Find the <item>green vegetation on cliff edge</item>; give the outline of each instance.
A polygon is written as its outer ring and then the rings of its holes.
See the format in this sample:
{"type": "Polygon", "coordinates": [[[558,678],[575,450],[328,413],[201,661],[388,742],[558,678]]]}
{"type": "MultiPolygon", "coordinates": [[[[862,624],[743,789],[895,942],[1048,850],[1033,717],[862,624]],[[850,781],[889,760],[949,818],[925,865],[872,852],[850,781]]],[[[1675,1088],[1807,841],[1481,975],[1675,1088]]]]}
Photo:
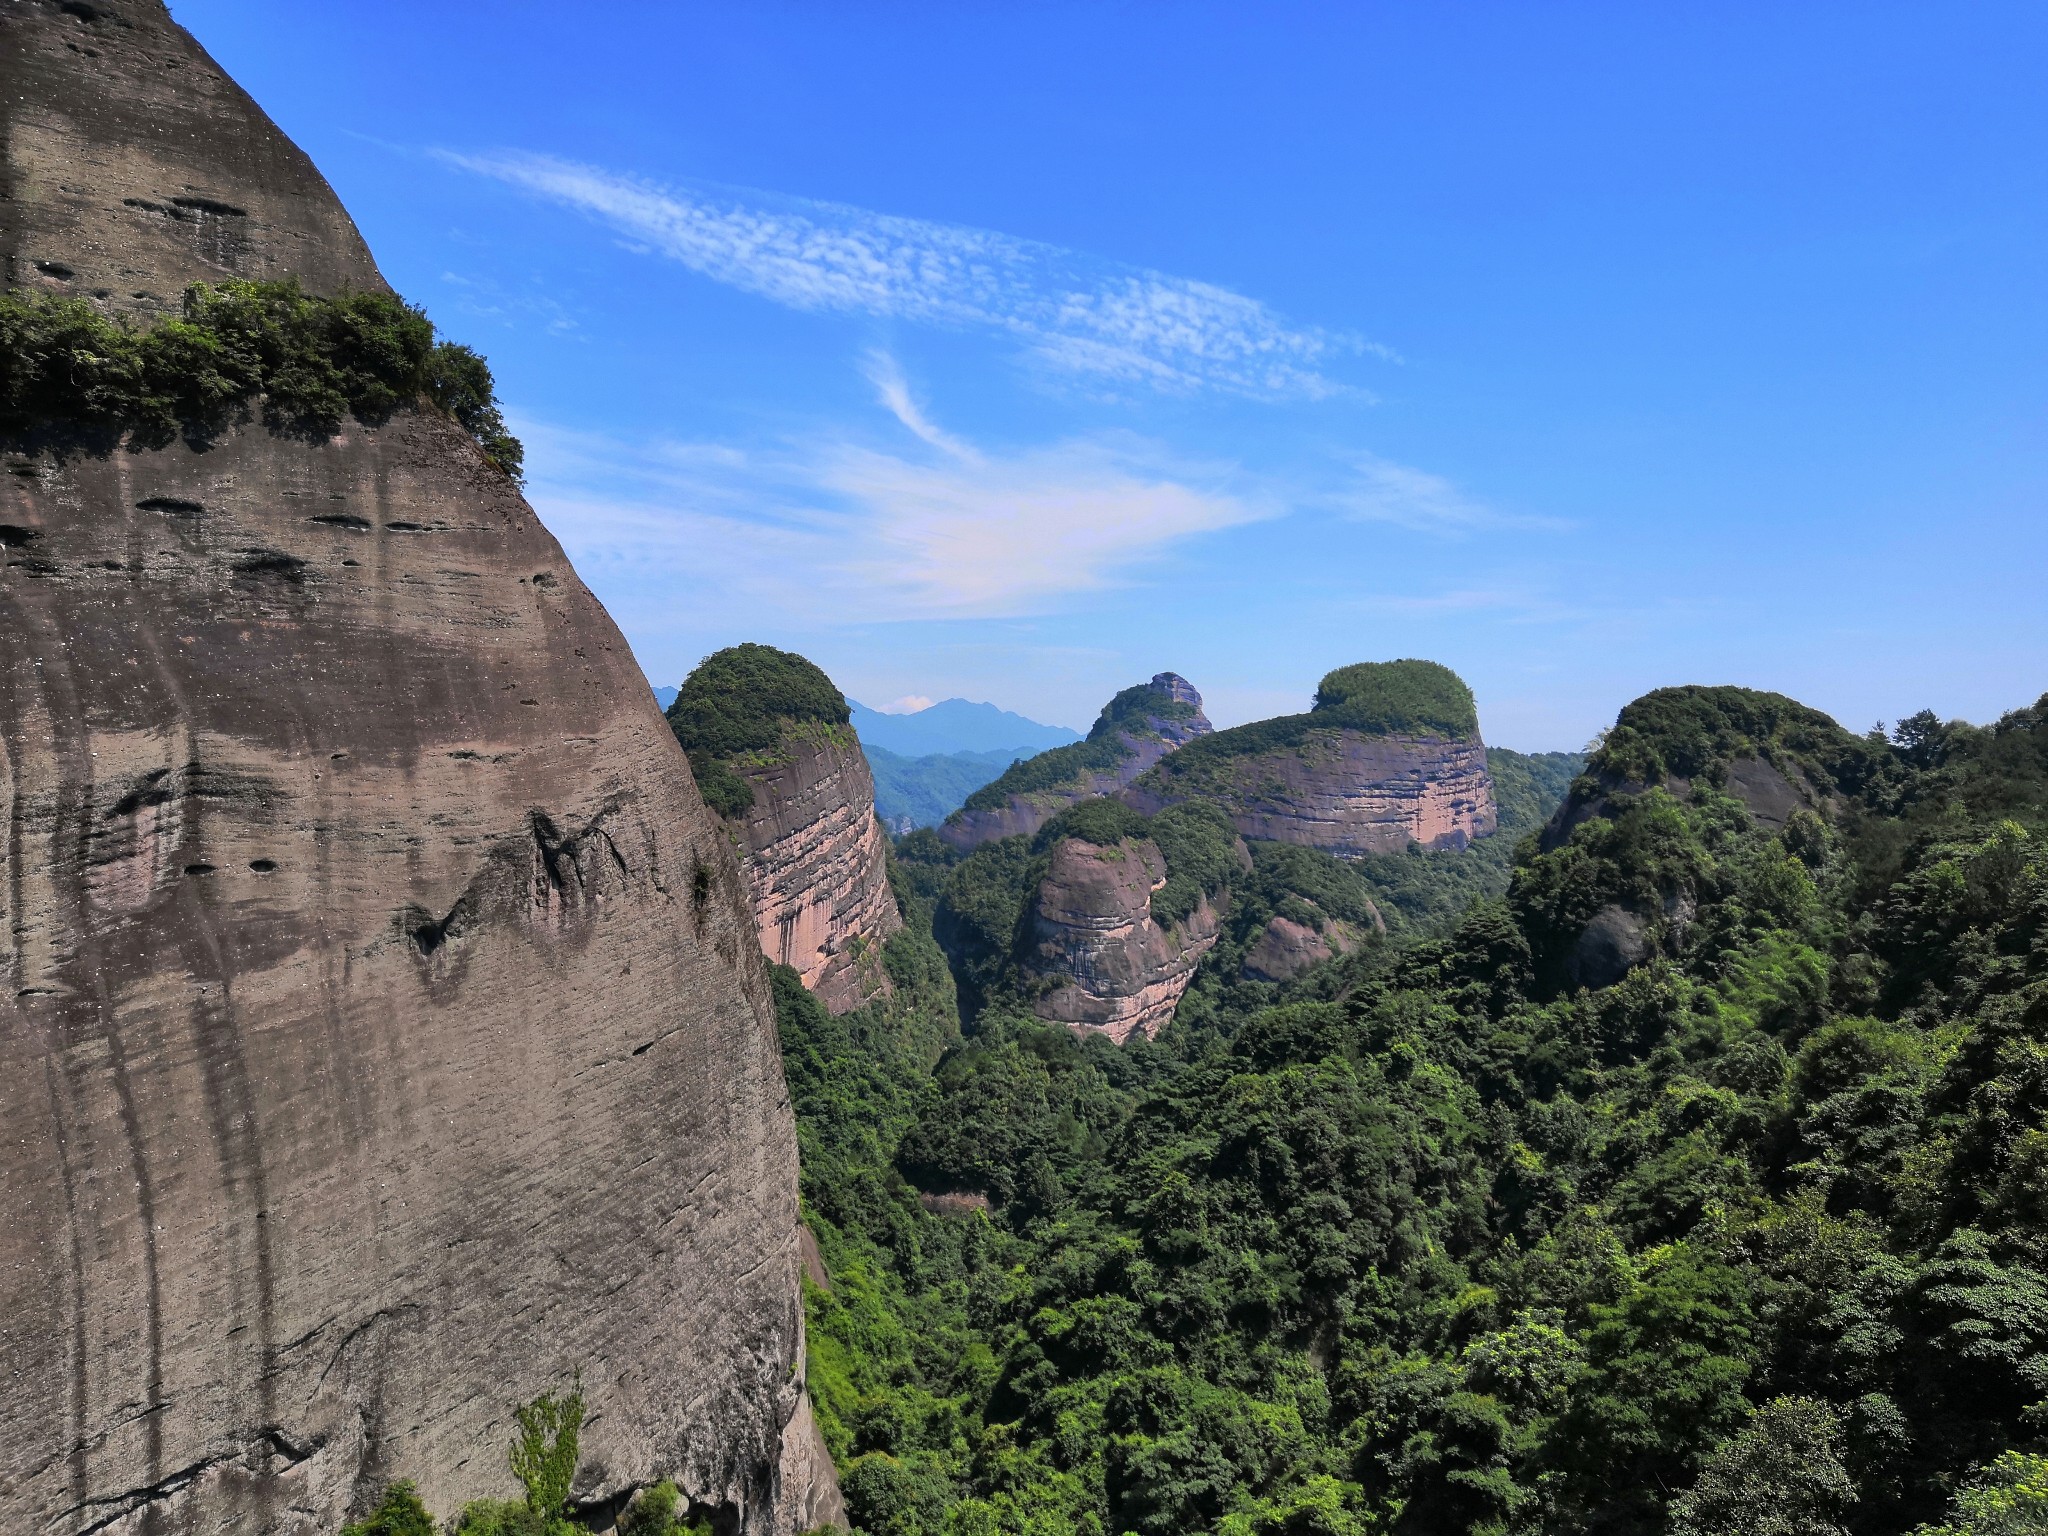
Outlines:
{"type": "Polygon", "coordinates": [[[1175,699],[1148,683],[1122,689],[1102,710],[1085,740],[1045,751],[1012,764],[1005,772],[967,797],[964,808],[973,811],[1001,809],[1012,797],[1083,784],[1096,774],[1111,774],[1135,752],[1124,737],[1157,734],[1154,723],[1190,719],[1199,712],[1197,706],[1175,699]]]}
{"type": "Polygon", "coordinates": [[[203,443],[257,409],[272,431],[329,436],[350,416],[374,425],[422,401],[458,422],[492,463],[518,482],[524,449],[505,426],[485,359],[466,346],[439,340],[423,311],[388,293],[348,292],[332,297],[310,295],[288,280],[191,285],[183,294],[180,313],[145,327],[106,317],[85,300],[16,290],[0,295],[0,433],[17,436],[53,431],[99,438],[105,448],[124,435],[136,447],[163,447],[181,435],[203,443]]]}
{"type": "Polygon", "coordinates": [[[729,818],[743,814],[753,803],[753,788],[731,767],[735,757],[776,752],[788,728],[814,725],[828,728],[847,725],[851,714],[844,697],[823,671],[801,655],[754,643],[742,643],[707,656],[682,684],[665,714],[692,767],[701,792],[714,811],[729,818]]]}

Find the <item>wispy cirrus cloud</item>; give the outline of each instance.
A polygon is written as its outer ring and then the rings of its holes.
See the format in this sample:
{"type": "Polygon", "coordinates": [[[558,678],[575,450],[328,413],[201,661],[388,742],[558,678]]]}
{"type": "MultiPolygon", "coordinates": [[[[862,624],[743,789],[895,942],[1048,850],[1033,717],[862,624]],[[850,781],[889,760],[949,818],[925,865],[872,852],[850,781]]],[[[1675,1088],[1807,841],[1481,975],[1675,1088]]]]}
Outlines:
{"type": "Polygon", "coordinates": [[[1324,371],[1340,355],[1363,352],[1398,361],[1386,347],[1287,321],[1257,300],[1205,282],[1121,265],[993,231],[890,215],[841,204],[742,190],[663,184],[545,155],[517,152],[436,152],[444,162],[596,217],[627,239],[717,281],[796,309],[857,313],[955,328],[983,328],[1007,334],[1055,368],[1110,381],[1185,392],[1209,388],[1250,397],[1324,397],[1346,389],[1324,371]]]}
{"type": "Polygon", "coordinates": [[[1116,587],[1179,541],[1275,515],[1278,502],[1233,484],[1233,470],[1171,454],[1158,444],[1126,434],[1097,434],[1021,451],[986,451],[944,432],[918,406],[892,361],[880,356],[869,362],[879,401],[930,451],[902,451],[837,437],[754,450],[674,442],[636,445],[520,421],[529,451],[530,499],[579,565],[648,573],[671,587],[684,574],[692,591],[745,613],[762,608],[857,623],[906,619],[1019,617],[1050,612],[1078,595],[1116,587]]]}
{"type": "Polygon", "coordinates": [[[1570,525],[1560,520],[1504,511],[1477,499],[1443,476],[1363,452],[1351,455],[1352,476],[1314,498],[1320,504],[1353,518],[1393,524],[1410,530],[1455,535],[1483,529],[1516,528],[1561,532],[1570,525]]]}

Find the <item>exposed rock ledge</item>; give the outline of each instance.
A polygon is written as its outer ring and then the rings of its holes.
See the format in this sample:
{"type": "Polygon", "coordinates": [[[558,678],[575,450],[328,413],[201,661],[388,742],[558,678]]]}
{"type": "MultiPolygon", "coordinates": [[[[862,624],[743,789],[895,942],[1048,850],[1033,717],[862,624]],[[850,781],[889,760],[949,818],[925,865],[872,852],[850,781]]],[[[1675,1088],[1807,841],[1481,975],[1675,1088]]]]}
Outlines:
{"type": "MultiPolygon", "coordinates": [[[[94,457],[8,452],[0,499],[0,1381],[0,1530],[51,1536],[236,1532],[331,1536],[391,1478],[412,1477],[436,1509],[515,1490],[504,1459],[510,1408],[581,1371],[593,1411],[576,1497],[599,1502],[666,1475],[755,1536],[784,1536],[835,1516],[838,1497],[804,1400],[794,1135],[769,999],[732,858],[619,633],[515,489],[439,414],[409,411],[315,444],[247,429],[213,444],[94,457]]],[[[295,275],[312,291],[383,286],[349,219],[312,166],[170,18],[161,0],[0,2],[0,247],[9,284],[83,295],[109,310],[160,311],[191,281],[295,275]]]]}

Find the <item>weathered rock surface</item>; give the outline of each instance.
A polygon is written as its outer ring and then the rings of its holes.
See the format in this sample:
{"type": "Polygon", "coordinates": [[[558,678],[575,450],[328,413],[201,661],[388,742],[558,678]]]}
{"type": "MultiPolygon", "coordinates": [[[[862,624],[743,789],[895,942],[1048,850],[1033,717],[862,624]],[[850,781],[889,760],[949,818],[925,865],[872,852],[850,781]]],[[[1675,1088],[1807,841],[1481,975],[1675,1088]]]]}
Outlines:
{"type": "MultiPolygon", "coordinates": [[[[1831,815],[1838,801],[1795,764],[1784,770],[1757,755],[1745,755],[1728,760],[1720,769],[1718,791],[1740,802],[1758,823],[1773,830],[1782,829],[1800,809],[1831,815]]],[[[1547,852],[1563,845],[1577,826],[1610,814],[1619,802],[1646,792],[1651,786],[1611,773],[1592,775],[1586,789],[1574,794],[1543,829],[1540,847],[1547,852]]],[[[1692,797],[1694,779],[1667,773],[1656,786],[1678,800],[1692,797]]]]}
{"type": "Polygon", "coordinates": [[[1377,735],[1346,728],[1313,728],[1300,731],[1292,742],[1266,750],[1223,754],[1204,751],[1199,773],[1148,772],[1120,793],[1121,800],[1147,815],[1197,797],[1222,805],[1243,837],[1313,846],[1343,858],[1398,851],[1414,842],[1430,848],[1458,848],[1492,833],[1498,820],[1482,741],[1413,735],[1377,735]]]}
{"type": "MultiPolygon", "coordinates": [[[[596,1500],[667,1474],[753,1532],[795,1531],[839,1511],[804,1395],[794,1138],[768,998],[734,861],[618,632],[514,490],[451,422],[411,412],[314,446],[246,430],[211,447],[97,457],[7,452],[0,482],[0,902],[0,1377],[0,1528],[45,1533],[332,1532],[389,1477],[413,1477],[436,1508],[511,1490],[504,1458],[512,1407],[580,1371],[593,1411],[578,1496],[596,1500]]],[[[108,307],[149,308],[191,278],[296,273],[314,290],[380,282],[347,218],[308,164],[151,0],[86,5],[4,0],[7,185],[0,234],[12,279],[104,290],[108,307]]]]}
{"type": "Polygon", "coordinates": [[[1073,765],[1054,782],[1012,791],[1007,784],[1032,769],[1023,763],[970,799],[968,806],[950,815],[938,833],[947,844],[964,852],[1003,837],[1032,834],[1063,809],[1084,799],[1115,794],[1178,748],[1215,730],[1203,711],[1200,693],[1184,677],[1165,671],[1138,689],[1126,690],[1099,718],[1087,742],[1053,750],[1028,763],[1073,765]]]}
{"type": "Polygon", "coordinates": [[[1035,895],[1023,968],[1046,987],[1033,1003],[1038,1016],[1079,1029],[1103,1031],[1120,1045],[1136,1032],[1151,1038],[1169,1021],[1203,956],[1215,945],[1221,928],[1220,916],[1205,896],[1185,920],[1167,929],[1150,914],[1151,894],[1166,883],[1166,863],[1157,846],[1147,839],[1128,839],[1107,847],[1068,837],[1052,847],[1048,870],[1035,895]]]}
{"type": "Polygon", "coordinates": [[[386,287],[356,228],[312,163],[169,16],[161,0],[103,0],[65,5],[54,0],[0,0],[0,84],[5,87],[7,205],[0,213],[0,251],[7,283],[95,298],[107,309],[148,312],[173,307],[189,282],[297,276],[313,292],[386,287]]]}
{"type": "MultiPolygon", "coordinates": [[[[1258,938],[1245,953],[1242,968],[1248,979],[1271,982],[1282,982],[1294,979],[1315,965],[1355,950],[1360,941],[1360,934],[1345,923],[1327,919],[1321,929],[1277,915],[1270,919],[1258,938]]],[[[1384,932],[1384,923],[1374,910],[1375,926],[1384,932]]]]}
{"type": "Polygon", "coordinates": [[[761,947],[768,957],[795,969],[828,1009],[841,1013],[890,991],[881,963],[881,944],[903,926],[888,882],[885,838],[875,814],[873,779],[852,727],[792,726],[774,763],[733,768],[754,789],[754,805],[733,823],[761,947]]]}

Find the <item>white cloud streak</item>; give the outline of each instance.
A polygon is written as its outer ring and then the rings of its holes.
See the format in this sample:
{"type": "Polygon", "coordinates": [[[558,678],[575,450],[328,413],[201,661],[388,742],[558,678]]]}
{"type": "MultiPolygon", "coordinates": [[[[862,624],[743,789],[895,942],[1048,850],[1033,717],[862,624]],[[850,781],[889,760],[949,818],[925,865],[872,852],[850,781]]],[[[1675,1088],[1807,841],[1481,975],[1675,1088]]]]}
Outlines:
{"type": "Polygon", "coordinates": [[[675,443],[639,447],[520,422],[529,452],[530,498],[579,566],[657,573],[672,586],[683,575],[697,600],[728,605],[739,615],[767,610],[852,623],[938,618],[1013,618],[1052,612],[1079,594],[1117,587],[1180,541],[1277,514],[1279,506],[1231,488],[1228,469],[1175,459],[1154,444],[1130,437],[1084,437],[1018,453],[983,452],[944,433],[915,409],[899,377],[885,373],[877,388],[907,428],[939,451],[912,457],[840,439],[761,453],[675,443]]]}
{"type": "Polygon", "coordinates": [[[1459,535],[1483,529],[1518,528],[1559,532],[1569,526],[1562,521],[1502,511],[1475,499],[1441,476],[1368,453],[1356,453],[1350,460],[1356,475],[1351,480],[1314,498],[1316,502],[1344,515],[1362,520],[1389,523],[1414,531],[1459,535]]]}
{"type": "Polygon", "coordinates": [[[857,313],[953,328],[985,328],[1008,334],[1055,368],[1103,380],[1179,392],[1213,389],[1256,398],[1322,398],[1345,389],[1323,371],[1335,355],[1364,351],[1397,362],[1388,348],[1288,323],[1260,302],[1211,284],[1106,262],[1050,245],[974,228],[888,215],[846,205],[733,190],[668,186],[549,156],[517,152],[468,154],[440,151],[441,161],[591,215],[632,243],[676,261],[700,275],[795,309],[857,313]]]}

